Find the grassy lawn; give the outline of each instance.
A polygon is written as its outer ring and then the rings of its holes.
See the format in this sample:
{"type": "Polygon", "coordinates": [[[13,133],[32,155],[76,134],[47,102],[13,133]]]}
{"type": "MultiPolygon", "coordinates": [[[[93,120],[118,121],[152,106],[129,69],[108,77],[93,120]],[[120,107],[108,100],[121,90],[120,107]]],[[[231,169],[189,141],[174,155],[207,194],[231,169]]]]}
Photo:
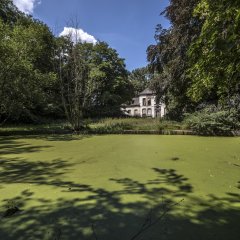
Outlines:
{"type": "Polygon", "coordinates": [[[142,225],[150,214],[153,221],[169,208],[170,210],[164,218],[137,239],[146,240],[152,239],[157,240],[165,239],[174,240],[240,240],[240,138],[211,138],[187,136],[111,135],[97,136],[75,136],[65,135],[52,136],[15,137],[0,137],[0,212],[2,216],[7,210],[17,206],[20,211],[10,217],[0,217],[0,239],[25,240],[65,239],[94,240],[130,240],[140,230],[142,225]],[[92,224],[98,237],[94,237],[91,228],[92,224]]]}

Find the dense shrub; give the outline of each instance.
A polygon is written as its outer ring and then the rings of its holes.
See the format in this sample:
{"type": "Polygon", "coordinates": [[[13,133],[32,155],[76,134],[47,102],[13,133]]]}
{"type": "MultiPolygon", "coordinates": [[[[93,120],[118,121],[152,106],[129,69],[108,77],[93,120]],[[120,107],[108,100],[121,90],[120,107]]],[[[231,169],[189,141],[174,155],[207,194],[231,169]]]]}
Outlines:
{"type": "Polygon", "coordinates": [[[210,106],[198,112],[196,112],[192,114],[187,114],[185,120],[186,126],[197,133],[201,135],[227,135],[232,133],[232,131],[240,130],[240,116],[238,112],[234,110],[220,110],[214,107],[210,106]]]}

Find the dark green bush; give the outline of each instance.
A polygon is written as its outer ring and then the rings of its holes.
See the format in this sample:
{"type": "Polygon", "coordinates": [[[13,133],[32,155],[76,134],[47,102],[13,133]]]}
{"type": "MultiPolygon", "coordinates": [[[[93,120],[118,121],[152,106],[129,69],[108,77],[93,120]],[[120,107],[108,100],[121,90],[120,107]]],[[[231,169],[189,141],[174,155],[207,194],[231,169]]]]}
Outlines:
{"type": "Polygon", "coordinates": [[[234,131],[240,130],[240,117],[239,113],[235,110],[219,110],[213,107],[208,107],[192,114],[187,114],[185,120],[186,126],[200,135],[229,135],[234,131]]]}

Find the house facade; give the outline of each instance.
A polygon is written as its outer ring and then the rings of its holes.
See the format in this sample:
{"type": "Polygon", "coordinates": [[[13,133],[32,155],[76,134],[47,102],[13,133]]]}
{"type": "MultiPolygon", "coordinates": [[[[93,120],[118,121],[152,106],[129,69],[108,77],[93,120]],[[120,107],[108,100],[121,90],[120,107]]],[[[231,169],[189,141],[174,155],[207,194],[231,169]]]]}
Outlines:
{"type": "Polygon", "coordinates": [[[129,116],[142,117],[150,117],[154,118],[159,117],[164,117],[166,113],[166,107],[164,103],[157,103],[156,98],[156,94],[151,90],[147,88],[138,95],[138,97],[133,98],[131,104],[122,106],[122,110],[125,114],[129,116]]]}

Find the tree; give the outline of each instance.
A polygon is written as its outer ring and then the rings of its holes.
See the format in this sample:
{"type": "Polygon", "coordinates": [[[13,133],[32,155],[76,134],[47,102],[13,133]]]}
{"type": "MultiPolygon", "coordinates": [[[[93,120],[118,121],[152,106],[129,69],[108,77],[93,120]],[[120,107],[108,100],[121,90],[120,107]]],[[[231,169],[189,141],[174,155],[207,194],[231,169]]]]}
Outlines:
{"type": "MultiPolygon", "coordinates": [[[[59,38],[59,45],[58,55],[59,67],[59,78],[62,96],[62,100],[67,119],[71,124],[74,130],[79,131],[83,126],[84,117],[96,115],[98,116],[113,114],[120,111],[120,105],[124,102],[129,99],[130,85],[127,78],[127,73],[123,59],[119,58],[116,51],[103,42],[98,42],[95,44],[78,41],[72,41],[72,36],[68,36],[67,38],[59,38]]],[[[77,32],[71,34],[76,35],[77,32]]],[[[79,38],[77,36],[75,40],[79,38]]]]}
{"type": "Polygon", "coordinates": [[[156,33],[155,38],[157,43],[148,47],[147,51],[150,70],[154,77],[153,85],[159,97],[164,94],[169,118],[180,119],[184,112],[188,111],[194,107],[191,100],[186,93],[192,80],[187,76],[188,60],[187,52],[190,45],[199,35],[201,27],[201,22],[197,17],[193,16],[193,11],[199,1],[200,0],[171,0],[169,5],[162,14],[170,21],[171,25],[170,29],[164,29],[160,24],[156,28],[156,33]]]}
{"type": "Polygon", "coordinates": [[[0,19],[4,22],[9,24],[13,24],[20,18],[24,18],[25,15],[19,11],[15,5],[14,5],[12,0],[0,0],[0,19]]]}
{"type": "Polygon", "coordinates": [[[98,116],[112,116],[116,115],[121,114],[120,107],[121,104],[131,99],[133,92],[133,87],[128,78],[128,73],[125,66],[124,59],[120,58],[116,50],[109,47],[107,43],[103,42],[98,42],[93,48],[91,63],[91,77],[94,82],[98,83],[96,90],[94,93],[94,98],[95,100],[92,105],[90,111],[93,115],[98,116]]]}
{"type": "Polygon", "coordinates": [[[62,101],[65,113],[68,120],[72,126],[75,131],[79,131],[83,126],[83,113],[87,106],[91,100],[92,92],[94,91],[94,87],[91,81],[90,76],[89,62],[90,58],[90,51],[92,47],[92,44],[77,42],[75,45],[70,38],[59,38],[60,46],[58,54],[59,58],[59,78],[61,90],[62,101]]]}
{"type": "Polygon", "coordinates": [[[143,68],[138,68],[132,71],[129,75],[129,80],[132,84],[134,89],[134,95],[137,96],[140,92],[144,90],[145,88],[150,87],[150,83],[152,76],[152,74],[150,74],[147,67],[141,67],[143,68]]]}
{"type": "Polygon", "coordinates": [[[14,25],[10,25],[0,20],[0,66],[1,70],[0,75],[0,113],[1,121],[5,121],[9,118],[13,120],[20,117],[26,120],[32,120],[36,119],[36,116],[41,114],[49,103],[47,98],[51,95],[50,91],[51,85],[55,80],[55,77],[52,66],[52,60],[54,45],[54,38],[48,27],[40,22],[28,17],[24,21],[18,20],[14,25]]]}
{"type": "Polygon", "coordinates": [[[200,101],[215,95],[218,102],[222,105],[227,105],[229,109],[234,106],[240,106],[240,54],[240,35],[239,31],[240,25],[240,1],[236,0],[201,0],[195,9],[194,16],[197,17],[204,22],[200,36],[192,44],[189,50],[190,65],[189,72],[189,76],[192,80],[192,83],[188,91],[188,95],[195,101],[200,101]]]}

